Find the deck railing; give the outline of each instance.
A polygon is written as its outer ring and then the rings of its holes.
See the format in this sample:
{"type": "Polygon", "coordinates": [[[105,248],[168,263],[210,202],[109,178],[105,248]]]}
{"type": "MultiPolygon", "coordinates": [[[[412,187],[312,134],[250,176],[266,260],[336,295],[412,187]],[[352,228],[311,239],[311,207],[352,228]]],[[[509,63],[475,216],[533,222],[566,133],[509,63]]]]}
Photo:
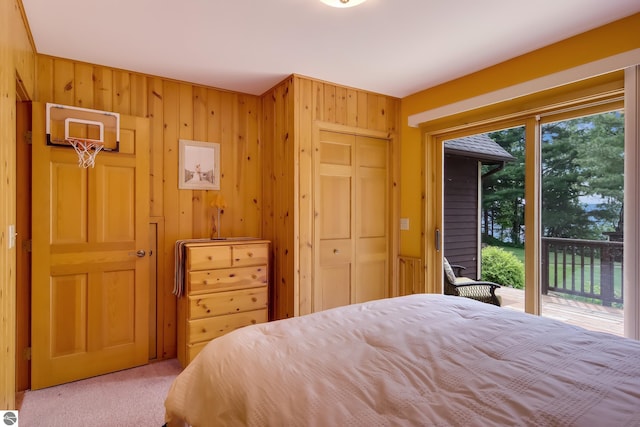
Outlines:
{"type": "Polygon", "coordinates": [[[614,304],[622,306],[623,300],[622,272],[623,268],[623,243],[619,242],[556,238],[542,238],[542,293],[546,295],[550,292],[572,295],[585,298],[592,302],[607,306],[614,304]]]}

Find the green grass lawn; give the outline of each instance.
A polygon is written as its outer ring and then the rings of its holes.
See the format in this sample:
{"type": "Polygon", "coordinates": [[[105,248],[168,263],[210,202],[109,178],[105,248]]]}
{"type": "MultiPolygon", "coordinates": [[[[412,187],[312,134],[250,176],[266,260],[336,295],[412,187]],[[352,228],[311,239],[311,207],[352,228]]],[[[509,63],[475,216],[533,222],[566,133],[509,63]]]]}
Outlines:
{"type": "Polygon", "coordinates": [[[515,255],[517,259],[518,259],[524,264],[525,259],[524,248],[519,248],[504,246],[500,246],[500,248],[515,255]]]}
{"type": "MultiPolygon", "coordinates": [[[[549,274],[550,278],[550,282],[553,282],[553,278],[556,277],[561,281],[565,278],[566,282],[565,286],[571,289],[571,282],[575,279],[575,285],[579,287],[582,280],[582,273],[579,267],[581,260],[580,256],[576,256],[575,260],[576,264],[574,272],[569,265],[565,273],[563,265],[558,265],[558,272],[556,273],[553,265],[550,265],[550,269],[549,274]]],[[[615,263],[613,275],[614,292],[617,297],[622,296],[622,267],[621,263],[615,263]]],[[[600,266],[598,261],[593,267],[594,280],[593,287],[593,292],[597,294],[600,292],[600,266]]],[[[524,264],[525,259],[524,248],[517,248],[506,246],[498,246],[502,249],[513,254],[524,264]]],[[[590,266],[590,260],[585,258],[585,270],[584,285],[586,290],[590,290],[592,284],[590,278],[589,270],[590,266]]],[[[557,284],[562,287],[561,283],[557,284]]]]}

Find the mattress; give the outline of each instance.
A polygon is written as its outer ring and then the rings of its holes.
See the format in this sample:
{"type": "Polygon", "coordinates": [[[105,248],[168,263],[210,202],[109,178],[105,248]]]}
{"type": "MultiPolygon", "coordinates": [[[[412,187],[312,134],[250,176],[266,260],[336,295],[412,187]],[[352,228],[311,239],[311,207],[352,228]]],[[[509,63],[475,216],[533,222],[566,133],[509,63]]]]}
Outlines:
{"type": "Polygon", "coordinates": [[[619,426],[640,425],[640,342],[603,333],[590,331],[554,320],[526,314],[460,297],[429,294],[418,294],[347,306],[289,319],[245,327],[211,341],[174,381],[165,402],[167,422],[171,425],[214,426],[584,426],[619,426]]]}

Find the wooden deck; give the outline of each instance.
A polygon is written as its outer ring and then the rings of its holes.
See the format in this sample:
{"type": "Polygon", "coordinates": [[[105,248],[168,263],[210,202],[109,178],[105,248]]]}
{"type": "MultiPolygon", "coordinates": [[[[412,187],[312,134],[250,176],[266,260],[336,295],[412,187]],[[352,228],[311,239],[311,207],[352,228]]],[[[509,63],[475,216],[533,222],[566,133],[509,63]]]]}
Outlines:
{"type": "MultiPolygon", "coordinates": [[[[623,310],[619,309],[576,301],[549,295],[542,295],[542,315],[546,317],[552,318],[583,327],[590,330],[605,332],[620,336],[624,336],[623,323],[623,310]]],[[[524,311],[524,291],[517,289],[506,287],[502,287],[495,292],[502,297],[502,306],[506,308],[520,311],[524,311]]]]}

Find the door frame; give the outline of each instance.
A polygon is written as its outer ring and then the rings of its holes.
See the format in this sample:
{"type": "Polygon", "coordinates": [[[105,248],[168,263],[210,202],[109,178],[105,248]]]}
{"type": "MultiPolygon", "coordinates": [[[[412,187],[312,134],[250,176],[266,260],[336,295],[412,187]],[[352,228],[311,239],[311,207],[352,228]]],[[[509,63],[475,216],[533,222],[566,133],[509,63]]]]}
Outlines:
{"type": "MultiPolygon", "coordinates": [[[[148,192],[150,187],[144,183],[149,173],[148,146],[151,142],[149,118],[126,115],[121,117],[121,129],[131,129],[135,135],[135,139],[126,139],[131,149],[136,150],[127,153],[134,156],[123,160],[125,165],[134,165],[135,169],[134,181],[135,195],[133,202],[135,214],[134,221],[133,248],[120,244],[112,247],[108,241],[102,243],[107,245],[104,254],[98,250],[86,255],[86,262],[101,265],[106,261],[118,271],[132,262],[135,266],[132,270],[135,276],[133,280],[138,284],[135,289],[133,320],[134,324],[133,340],[125,343],[127,349],[117,343],[109,347],[113,357],[104,358],[103,354],[79,351],[75,353],[89,355],[90,365],[76,365],[64,356],[57,358],[65,371],[51,371],[54,359],[49,356],[47,350],[42,348],[34,348],[34,360],[31,367],[31,389],[45,387],[149,363],[149,339],[140,340],[148,335],[149,308],[147,304],[149,296],[149,258],[146,253],[149,249],[150,240],[147,235],[149,230],[148,192]],[[137,286],[142,286],[144,290],[139,290],[137,286]],[[69,375],[60,374],[69,371],[69,375]],[[40,359],[40,364],[33,363],[40,359]]],[[[48,310],[46,303],[40,296],[47,293],[34,294],[33,281],[40,280],[46,282],[42,271],[32,271],[31,319],[32,343],[33,341],[33,329],[43,325],[45,321],[34,322],[34,306],[44,303],[44,308],[37,312],[40,317],[48,310]]],[[[45,113],[45,103],[33,103],[32,125],[35,136],[40,138],[44,135],[45,113]]],[[[35,240],[34,247],[39,253],[48,268],[50,261],[45,258],[53,257],[49,249],[43,249],[50,243],[41,233],[39,240],[35,240]]],[[[54,158],[62,156],[62,152],[50,153],[45,156],[34,156],[33,172],[35,167],[48,168],[48,164],[41,164],[50,156],[54,158]]],[[[50,194],[49,188],[40,186],[30,193],[39,200],[49,200],[50,194]]],[[[99,347],[100,339],[88,333],[87,347],[95,346],[102,351],[103,347],[99,347]]],[[[71,254],[84,254],[80,248],[82,244],[76,248],[71,244],[71,254]]],[[[87,319],[94,322],[101,317],[88,312],[87,319]]],[[[88,277],[101,271],[91,267],[86,273],[88,277]]],[[[70,154],[64,153],[64,157],[75,158],[75,154],[69,146],[70,154]]],[[[96,168],[96,173],[91,169],[87,173],[96,175],[105,172],[96,168]]],[[[65,260],[64,256],[58,256],[62,261],[61,265],[74,264],[65,260]]],[[[112,159],[119,153],[107,153],[112,159]]],[[[123,141],[121,133],[120,148],[121,154],[123,141]]],[[[45,146],[40,150],[52,150],[45,146]]],[[[96,293],[91,299],[96,302],[96,293]]],[[[32,224],[38,219],[32,217],[32,224]]],[[[44,144],[42,139],[36,143],[44,144]]],[[[38,211],[40,216],[46,212],[38,211]]]]}
{"type": "Polygon", "coordinates": [[[31,101],[19,98],[16,103],[16,189],[17,193],[16,204],[16,231],[18,235],[16,247],[16,347],[15,356],[16,391],[21,392],[30,388],[31,383],[30,379],[31,313],[31,184],[31,143],[29,133],[32,127],[31,122],[31,101]],[[24,130],[26,134],[20,135],[24,130]]]}
{"type": "MultiPolygon", "coordinates": [[[[387,132],[356,127],[321,121],[313,121],[311,142],[312,152],[310,159],[315,156],[317,145],[320,138],[320,131],[326,131],[351,134],[357,136],[385,139],[389,142],[389,152],[388,191],[390,207],[388,223],[389,237],[389,293],[390,297],[399,296],[399,289],[397,273],[398,269],[400,202],[399,173],[400,155],[397,135],[393,132],[387,132]]],[[[313,217],[307,221],[299,221],[298,236],[307,235],[311,237],[310,243],[315,242],[314,224],[313,217]]],[[[313,212],[314,196],[301,194],[296,205],[296,212],[300,212],[300,203],[311,204],[311,212],[313,212]]],[[[303,293],[309,296],[312,300],[316,285],[312,266],[312,273],[308,280],[308,288],[303,293]]],[[[312,184],[316,173],[314,165],[316,161],[312,160],[309,165],[305,165],[309,170],[309,178],[312,184]]],[[[315,266],[316,248],[311,244],[311,264],[315,266]]],[[[304,284],[298,281],[295,294],[301,296],[301,288],[304,284]]],[[[310,313],[314,311],[312,302],[307,304],[310,308],[310,313]]],[[[302,308],[302,304],[296,299],[297,308],[302,308]]],[[[296,263],[299,270],[301,260],[297,259],[296,263]]],[[[296,315],[309,314],[300,310],[296,315]]]]}
{"type": "MultiPolygon", "coordinates": [[[[433,232],[441,229],[442,219],[443,176],[442,171],[442,147],[444,139],[451,139],[453,134],[459,136],[486,132],[494,129],[508,127],[505,123],[517,121],[526,126],[526,140],[533,142],[526,145],[525,197],[528,202],[525,209],[525,240],[534,244],[525,245],[525,279],[528,285],[525,289],[525,312],[539,315],[541,306],[539,294],[540,272],[540,152],[538,115],[562,111],[585,110],[591,105],[599,106],[624,99],[625,117],[625,235],[630,236],[625,242],[625,270],[624,277],[625,301],[624,321],[625,336],[640,340],[640,292],[636,285],[640,277],[640,266],[635,262],[638,252],[637,248],[640,243],[637,238],[640,220],[633,210],[638,198],[636,192],[640,184],[640,174],[636,171],[640,160],[637,148],[639,140],[637,111],[640,107],[640,66],[625,69],[625,80],[607,84],[599,84],[597,76],[593,78],[593,82],[580,82],[551,90],[553,96],[543,97],[534,108],[518,110],[514,109],[526,105],[526,97],[505,108],[501,116],[491,116],[486,112],[491,110],[491,106],[460,114],[440,123],[424,123],[421,127],[423,138],[423,154],[422,159],[424,167],[423,194],[435,194],[436,203],[428,205],[423,198],[423,222],[426,231],[421,246],[421,254],[426,270],[426,292],[441,293],[442,275],[442,256],[433,243],[433,232]]],[[[541,97],[539,92],[535,96],[541,97]]]]}

